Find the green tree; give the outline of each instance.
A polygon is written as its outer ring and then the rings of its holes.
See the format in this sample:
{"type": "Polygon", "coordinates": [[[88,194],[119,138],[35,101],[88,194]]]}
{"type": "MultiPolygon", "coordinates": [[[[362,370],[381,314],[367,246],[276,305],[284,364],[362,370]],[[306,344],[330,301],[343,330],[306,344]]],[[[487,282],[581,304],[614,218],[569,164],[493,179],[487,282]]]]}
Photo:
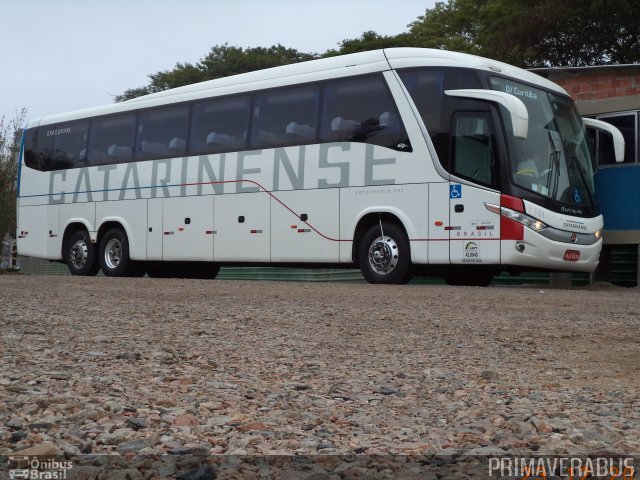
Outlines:
{"type": "Polygon", "coordinates": [[[187,63],[183,64],[177,63],[173,70],[159,72],[149,75],[150,82],[147,86],[126,90],[122,95],[116,96],[116,102],[124,101],[144,95],[212,79],[278,66],[314,59],[319,57],[315,54],[304,53],[278,45],[272,46],[268,48],[258,47],[244,49],[240,47],[225,45],[213,46],[210,52],[195,65],[187,63]]]}
{"type": "Polygon", "coordinates": [[[427,9],[425,14],[409,25],[411,34],[419,46],[424,47],[457,51],[477,54],[481,52],[480,39],[478,38],[482,30],[480,16],[481,5],[487,0],[474,1],[466,0],[449,0],[449,3],[437,2],[433,8],[427,9]]]}
{"type": "Polygon", "coordinates": [[[123,101],[143,95],[211,79],[318,58],[391,47],[412,46],[451,50],[480,55],[523,67],[550,66],[578,66],[640,62],[640,1],[632,0],[448,0],[438,2],[410,25],[408,31],[394,36],[382,36],[373,31],[364,32],[359,38],[342,40],[337,49],[331,49],[321,55],[301,52],[278,45],[267,48],[257,47],[245,49],[227,44],[214,46],[209,53],[196,64],[178,63],[173,69],[149,75],[150,83],[145,86],[128,90],[116,97],[116,101],[123,101]]]}
{"type": "Polygon", "coordinates": [[[359,38],[343,40],[339,45],[338,49],[327,51],[322,57],[326,57],[380,49],[384,48],[401,47],[416,46],[417,43],[414,37],[408,33],[403,33],[393,36],[382,36],[373,31],[366,31],[359,38]]]}
{"type": "Polygon", "coordinates": [[[26,115],[26,109],[22,109],[21,111],[17,112],[14,118],[10,120],[4,116],[0,117],[0,238],[7,232],[15,236],[16,222],[16,208],[17,178],[18,168],[17,155],[19,148],[19,134],[23,125],[26,115]]]}
{"type": "Polygon", "coordinates": [[[213,47],[207,56],[200,61],[198,66],[204,73],[207,79],[213,79],[273,67],[301,62],[318,58],[315,54],[304,53],[278,45],[267,48],[259,47],[244,49],[240,47],[229,46],[225,44],[213,47]]]}
{"type": "MultiPolygon", "coordinates": [[[[527,20],[526,28],[520,31],[521,42],[537,40],[528,60],[529,65],[564,66],[579,66],[634,63],[640,61],[640,3],[636,0],[565,0],[561,2],[548,0],[543,0],[531,13],[527,20]],[[540,25],[544,34],[536,36],[536,24],[540,25]]],[[[515,34],[517,29],[511,28],[515,34]]]]}
{"type": "Polygon", "coordinates": [[[446,3],[440,1],[410,26],[410,32],[418,46],[446,49],[481,55],[524,67],[545,66],[576,66],[638,62],[640,58],[640,4],[635,0],[508,0],[450,0],[446,3]]]}

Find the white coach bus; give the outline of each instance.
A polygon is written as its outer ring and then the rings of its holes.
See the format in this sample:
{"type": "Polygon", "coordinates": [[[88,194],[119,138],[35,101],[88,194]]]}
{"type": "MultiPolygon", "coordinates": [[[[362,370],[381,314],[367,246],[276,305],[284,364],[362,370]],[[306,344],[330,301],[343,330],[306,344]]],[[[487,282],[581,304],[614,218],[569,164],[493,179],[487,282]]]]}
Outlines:
{"type": "MultiPolygon", "coordinates": [[[[215,277],[220,265],[357,266],[371,283],[405,283],[413,274],[442,275],[451,284],[487,285],[498,272],[527,270],[592,271],[598,263],[603,222],[594,200],[593,168],[584,133],[585,127],[567,93],[557,85],[522,69],[477,56],[428,49],[394,48],[318,60],[229,77],[160,92],[113,105],[36,119],[27,124],[20,159],[17,238],[19,254],[66,262],[73,275],[131,275],[215,277]]],[[[591,126],[611,130],[610,126],[590,119],[591,126]]]]}

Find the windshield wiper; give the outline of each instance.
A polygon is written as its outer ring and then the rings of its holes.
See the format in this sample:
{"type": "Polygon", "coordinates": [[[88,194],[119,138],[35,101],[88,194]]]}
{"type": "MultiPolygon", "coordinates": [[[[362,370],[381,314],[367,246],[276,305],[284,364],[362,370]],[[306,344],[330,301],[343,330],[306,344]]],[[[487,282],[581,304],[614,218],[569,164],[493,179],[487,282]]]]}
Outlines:
{"type": "Polygon", "coordinates": [[[550,196],[552,201],[552,209],[556,204],[557,191],[559,183],[560,171],[560,159],[561,151],[553,150],[550,154],[550,158],[549,163],[553,166],[551,174],[553,175],[555,174],[553,189],[550,188],[551,176],[549,176],[547,188],[550,190],[551,194],[550,196]]]}

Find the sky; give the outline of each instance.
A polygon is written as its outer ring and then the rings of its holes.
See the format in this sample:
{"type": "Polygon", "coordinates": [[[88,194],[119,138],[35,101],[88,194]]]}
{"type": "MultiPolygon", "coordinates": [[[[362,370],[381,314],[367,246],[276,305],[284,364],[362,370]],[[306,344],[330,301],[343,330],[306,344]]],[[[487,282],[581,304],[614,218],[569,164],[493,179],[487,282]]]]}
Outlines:
{"type": "Polygon", "coordinates": [[[27,119],[112,103],[115,96],[128,89],[147,85],[149,74],[172,69],[176,63],[195,63],[206,55],[213,46],[227,43],[231,46],[250,47],[267,47],[278,44],[304,52],[322,53],[337,47],[342,40],[356,38],[366,31],[372,30],[382,35],[394,35],[408,30],[407,26],[435,4],[435,0],[326,0],[316,1],[294,0],[0,0],[0,46],[2,54],[0,72],[0,115],[10,119],[23,107],[28,111],[27,119]]]}

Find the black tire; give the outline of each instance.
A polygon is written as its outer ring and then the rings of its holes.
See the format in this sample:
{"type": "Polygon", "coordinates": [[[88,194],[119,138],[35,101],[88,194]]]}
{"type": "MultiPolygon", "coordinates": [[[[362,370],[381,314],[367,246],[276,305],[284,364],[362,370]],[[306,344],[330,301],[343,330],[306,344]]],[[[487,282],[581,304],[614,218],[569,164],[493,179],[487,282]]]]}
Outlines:
{"type": "Polygon", "coordinates": [[[380,224],[374,224],[367,230],[360,242],[358,249],[358,261],[362,274],[369,283],[380,284],[405,284],[412,278],[412,265],[410,259],[410,245],[406,234],[402,228],[395,223],[382,222],[383,238],[380,224]]]}
{"type": "Polygon", "coordinates": [[[112,228],[105,233],[100,241],[99,256],[99,263],[104,275],[113,277],[128,276],[134,273],[136,264],[130,260],[128,240],[126,233],[120,228],[112,228]]]}
{"type": "Polygon", "coordinates": [[[79,230],[72,235],[65,245],[65,260],[69,270],[72,275],[83,276],[94,276],[98,273],[100,266],[98,262],[98,258],[96,246],[92,243],[89,235],[86,230],[79,230]]]}

